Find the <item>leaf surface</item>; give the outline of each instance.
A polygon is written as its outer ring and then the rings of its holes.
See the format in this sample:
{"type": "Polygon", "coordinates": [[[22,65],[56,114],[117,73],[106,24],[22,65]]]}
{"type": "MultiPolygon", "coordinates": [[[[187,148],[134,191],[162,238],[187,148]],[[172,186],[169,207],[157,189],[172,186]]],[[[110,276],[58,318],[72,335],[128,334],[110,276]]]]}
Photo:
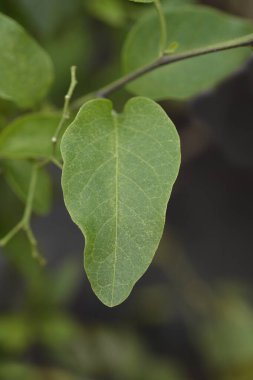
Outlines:
{"type": "Polygon", "coordinates": [[[15,120],[5,128],[4,128],[0,134],[0,158],[20,159],[33,158],[48,158],[52,153],[52,144],[51,140],[57,128],[60,118],[58,114],[48,114],[37,113],[20,117],[15,120]]]}
{"type": "Polygon", "coordinates": [[[109,100],[101,99],[89,101],[82,107],[74,121],[64,134],[61,149],[64,162],[62,184],[66,206],[73,220],[79,227],[86,237],[85,260],[85,268],[93,289],[102,302],[109,306],[114,306],[122,302],[129,294],[135,283],[143,274],[150,264],[157,248],[163,231],[166,208],[180,165],[180,150],[178,134],[173,124],[161,107],[150,99],[138,97],[130,100],[126,105],[122,114],[116,114],[112,109],[112,104],[109,100]]]}
{"type": "Polygon", "coordinates": [[[39,102],[46,95],[53,78],[53,70],[51,60],[45,51],[38,45],[36,41],[32,39],[20,25],[10,18],[0,13],[0,97],[14,102],[22,108],[28,108],[39,102]]]}
{"type": "MultiPolygon", "coordinates": [[[[154,99],[187,99],[211,88],[239,68],[251,55],[251,48],[239,48],[228,51],[210,54],[196,58],[193,58],[161,67],[145,75],[127,86],[130,91],[136,94],[150,97],[154,99]]],[[[177,43],[176,54],[183,53],[242,37],[253,32],[253,24],[249,22],[223,13],[208,7],[190,5],[183,7],[165,7],[165,15],[167,27],[167,46],[177,43]]],[[[156,60],[159,56],[159,21],[155,12],[151,12],[140,19],[130,32],[123,50],[123,65],[125,73],[131,72],[156,60]]]]}

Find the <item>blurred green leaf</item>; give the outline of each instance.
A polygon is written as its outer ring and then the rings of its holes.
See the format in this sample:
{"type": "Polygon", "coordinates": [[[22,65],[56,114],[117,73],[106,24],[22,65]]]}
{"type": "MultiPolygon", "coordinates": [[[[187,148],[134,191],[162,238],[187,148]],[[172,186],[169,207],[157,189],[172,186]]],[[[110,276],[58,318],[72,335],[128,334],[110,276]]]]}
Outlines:
{"type": "Polygon", "coordinates": [[[186,380],[183,370],[179,369],[174,363],[167,360],[160,359],[151,353],[145,344],[140,338],[137,333],[130,328],[121,329],[116,326],[112,328],[94,325],[80,327],[76,334],[72,332],[72,338],[66,345],[52,345],[56,357],[69,368],[73,368],[77,373],[90,375],[96,378],[109,378],[127,380],[141,380],[145,379],[150,380],[186,380]]]}
{"type": "Polygon", "coordinates": [[[49,54],[53,62],[55,69],[55,80],[54,85],[50,94],[52,96],[62,103],[64,94],[66,94],[70,81],[70,67],[74,65],[77,66],[78,86],[82,92],[86,90],[87,82],[87,71],[90,63],[92,50],[93,46],[92,41],[92,35],[88,26],[89,26],[85,19],[80,17],[69,23],[67,27],[58,34],[44,43],[45,47],[49,54]]]}
{"type": "Polygon", "coordinates": [[[18,112],[17,107],[14,103],[7,100],[3,99],[0,98],[0,131],[5,127],[8,122],[8,118],[9,119],[18,112]]]}
{"type": "MultiPolygon", "coordinates": [[[[28,193],[30,180],[32,172],[33,165],[31,162],[24,160],[5,160],[3,166],[4,164],[4,171],[5,177],[9,185],[16,195],[25,203],[28,195],[28,193]]],[[[50,211],[52,203],[52,184],[51,179],[46,170],[41,167],[38,172],[37,183],[34,197],[33,206],[33,211],[41,215],[45,215],[50,211]]]]}
{"type": "Polygon", "coordinates": [[[4,236],[17,222],[21,218],[24,211],[23,205],[13,192],[9,187],[5,180],[3,173],[4,173],[4,169],[1,161],[0,172],[0,238],[4,236]]]}
{"type": "Polygon", "coordinates": [[[59,122],[60,116],[56,114],[49,114],[35,113],[20,117],[15,120],[5,128],[0,134],[0,158],[18,159],[41,158],[47,158],[51,156],[52,152],[52,144],[51,140],[55,132],[59,122]]]}
{"type": "Polygon", "coordinates": [[[56,304],[59,305],[63,304],[65,302],[70,301],[72,296],[75,292],[76,289],[79,284],[79,279],[80,271],[79,262],[71,260],[65,260],[56,272],[52,276],[52,285],[51,290],[52,288],[51,296],[56,304]]]}
{"type": "MultiPolygon", "coordinates": [[[[251,50],[247,48],[242,48],[216,54],[212,54],[176,63],[159,68],[128,85],[127,88],[133,93],[157,99],[171,98],[176,99],[185,99],[193,96],[214,86],[241,66],[251,56],[251,50]]],[[[188,52],[197,48],[204,47],[229,40],[249,34],[253,32],[253,24],[210,8],[199,6],[188,6],[181,8],[165,8],[165,13],[168,35],[167,46],[176,42],[178,46],[176,53],[188,52]]],[[[139,20],[130,33],[125,44],[123,52],[123,66],[126,73],[133,71],[150,63],[157,59],[159,55],[159,22],[155,12],[151,12],[139,20]]]]}
{"type": "Polygon", "coordinates": [[[83,4],[90,13],[97,18],[113,27],[121,27],[125,24],[127,15],[126,12],[124,1],[116,0],[83,0],[83,4]]]}
{"type": "MultiPolygon", "coordinates": [[[[1,0],[2,4],[9,3],[9,7],[13,9],[11,13],[15,13],[14,17],[21,20],[33,31],[35,35],[44,40],[50,38],[62,29],[62,27],[67,24],[69,20],[77,15],[80,9],[80,5],[79,0],[53,0],[55,1],[47,0],[42,1],[38,0],[1,0]]],[[[8,9],[8,4],[5,5],[8,9]]]]}
{"type": "Polygon", "coordinates": [[[67,371],[63,369],[52,368],[42,367],[37,367],[29,365],[30,364],[18,363],[8,361],[4,363],[0,363],[0,378],[4,380],[89,380],[84,377],[81,378],[71,374],[67,371]]]}
{"type": "Polygon", "coordinates": [[[0,43],[0,97],[14,102],[19,106],[23,108],[29,108],[45,97],[53,78],[53,72],[51,60],[44,50],[31,38],[19,24],[15,21],[0,13],[0,32],[1,36],[0,43]]]}
{"type": "Polygon", "coordinates": [[[0,315],[0,352],[15,353],[21,353],[25,351],[31,342],[33,338],[33,332],[31,328],[27,322],[24,316],[20,315],[11,315],[0,315]]]}
{"type": "Polygon", "coordinates": [[[63,314],[52,314],[41,319],[38,328],[37,340],[42,344],[54,351],[57,351],[61,347],[68,346],[73,343],[74,344],[80,333],[80,326],[73,320],[63,314]]]}
{"type": "Polygon", "coordinates": [[[223,295],[222,293],[217,300],[218,312],[215,319],[208,321],[197,329],[202,351],[207,362],[212,367],[217,368],[223,372],[235,370],[244,366],[247,368],[253,361],[253,310],[251,306],[243,296],[238,293],[226,291],[223,295]]]}

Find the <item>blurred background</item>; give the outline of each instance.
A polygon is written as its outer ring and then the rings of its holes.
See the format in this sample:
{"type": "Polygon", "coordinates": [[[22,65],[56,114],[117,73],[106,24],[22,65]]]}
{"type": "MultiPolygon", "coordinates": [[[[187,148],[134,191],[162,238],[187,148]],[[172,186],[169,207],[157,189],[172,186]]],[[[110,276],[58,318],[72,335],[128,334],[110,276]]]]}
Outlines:
{"type": "MultiPolygon", "coordinates": [[[[182,141],[182,167],[168,208],[165,232],[154,262],[135,288],[127,301],[112,310],[103,306],[91,291],[83,269],[83,238],[77,227],[73,225],[63,203],[58,169],[51,168],[54,195],[51,214],[42,218],[34,217],[33,226],[48,263],[44,268],[32,259],[26,238],[22,234],[17,236],[0,256],[0,379],[7,380],[173,380],[253,380],[253,374],[253,175],[253,59],[232,77],[225,80],[219,87],[188,102],[161,102],[177,127],[182,141]]],[[[0,0],[0,11],[12,17],[25,27],[50,54],[55,65],[56,79],[50,95],[51,104],[61,107],[69,81],[69,67],[74,63],[78,68],[78,88],[75,95],[82,95],[120,76],[120,52],[125,37],[131,26],[150,5],[138,5],[122,0],[0,0]]],[[[22,213],[23,205],[8,188],[8,185],[0,175],[0,230],[1,236],[15,224],[22,213]]],[[[245,18],[253,19],[253,0],[208,0],[200,2],[245,18]]],[[[119,109],[129,95],[123,90],[112,96],[119,109]]],[[[5,117],[0,116],[0,129],[5,117]]]]}

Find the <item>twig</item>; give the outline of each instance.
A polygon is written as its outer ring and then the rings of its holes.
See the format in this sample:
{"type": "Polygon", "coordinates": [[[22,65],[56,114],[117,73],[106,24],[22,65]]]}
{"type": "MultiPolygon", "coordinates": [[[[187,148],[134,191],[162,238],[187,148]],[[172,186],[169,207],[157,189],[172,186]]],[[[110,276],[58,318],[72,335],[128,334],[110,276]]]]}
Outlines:
{"type": "Polygon", "coordinates": [[[61,162],[59,161],[54,157],[52,157],[51,160],[51,162],[57,166],[58,168],[62,170],[63,166],[61,162]]]}
{"type": "Polygon", "coordinates": [[[2,247],[6,246],[19,231],[23,228],[23,224],[22,220],[14,226],[0,241],[0,247],[2,247]]]}
{"type": "Polygon", "coordinates": [[[76,73],[76,66],[72,66],[71,69],[71,80],[69,88],[67,93],[65,96],[64,105],[62,115],[59,123],[55,133],[51,140],[53,145],[53,152],[52,154],[53,158],[55,157],[57,145],[59,137],[60,134],[63,128],[65,123],[70,117],[70,101],[72,97],[74,91],[77,84],[76,73]]]}
{"type": "Polygon", "coordinates": [[[160,25],[160,40],[159,53],[161,57],[163,55],[166,48],[167,38],[167,29],[165,17],[162,8],[160,0],[155,0],[154,3],[159,17],[160,25]]]}
{"type": "Polygon", "coordinates": [[[26,202],[26,206],[24,212],[23,218],[22,218],[24,225],[28,225],[31,217],[33,203],[36,186],[38,173],[38,165],[36,164],[34,164],[32,170],[32,172],[29,187],[28,194],[26,202]]]}
{"type": "Polygon", "coordinates": [[[164,55],[160,57],[151,63],[128,74],[106,86],[96,91],[86,95],[83,97],[78,99],[72,104],[72,108],[76,109],[83,105],[86,100],[98,97],[106,97],[112,93],[122,88],[126,85],[133,81],[154,70],[160,67],[168,65],[185,60],[214,53],[215,53],[232,49],[245,47],[253,45],[253,33],[244,37],[236,39],[226,42],[217,44],[183,53],[164,55]]]}
{"type": "Polygon", "coordinates": [[[72,65],[71,70],[71,81],[69,89],[65,97],[64,105],[61,119],[56,130],[55,134],[52,138],[53,149],[51,157],[44,160],[40,162],[34,163],[29,186],[28,194],[24,211],[22,219],[18,222],[16,226],[7,233],[0,241],[0,247],[5,247],[22,229],[26,235],[31,247],[32,255],[35,258],[43,265],[45,264],[45,260],[39,252],[38,245],[37,241],[34,235],[30,225],[32,210],[37,181],[37,175],[40,168],[45,166],[49,163],[52,162],[58,167],[62,170],[62,166],[55,156],[58,139],[66,120],[70,118],[70,110],[69,104],[75,88],[77,84],[76,75],[76,67],[72,65]]]}
{"type": "MultiPolygon", "coordinates": [[[[39,252],[37,240],[36,239],[31,228],[30,223],[35,192],[36,188],[38,171],[42,164],[34,163],[29,186],[28,194],[24,211],[23,216],[16,226],[5,235],[0,241],[0,247],[4,247],[22,230],[25,232],[31,247],[32,256],[38,260],[41,265],[44,265],[46,262],[39,252]]],[[[43,165],[47,164],[45,162],[43,165]]]]}

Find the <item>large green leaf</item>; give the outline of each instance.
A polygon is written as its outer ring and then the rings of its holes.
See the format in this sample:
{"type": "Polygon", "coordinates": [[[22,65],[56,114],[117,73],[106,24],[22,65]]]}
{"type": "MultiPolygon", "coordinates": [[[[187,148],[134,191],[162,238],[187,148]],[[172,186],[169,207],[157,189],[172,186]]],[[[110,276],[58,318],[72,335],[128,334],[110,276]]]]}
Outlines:
{"type": "Polygon", "coordinates": [[[56,114],[46,114],[36,113],[21,117],[17,119],[5,128],[0,134],[0,158],[22,159],[31,158],[48,158],[52,153],[52,144],[51,140],[55,132],[59,122],[60,117],[56,114]]]}
{"type": "MultiPolygon", "coordinates": [[[[208,55],[171,64],[157,69],[130,84],[128,88],[131,92],[157,99],[173,98],[178,99],[186,99],[210,88],[218,83],[241,66],[251,55],[251,51],[248,47],[208,55]]],[[[167,46],[177,43],[176,53],[181,53],[233,39],[249,34],[253,32],[253,24],[225,14],[211,8],[199,6],[187,6],[182,8],[166,8],[165,12],[168,34],[167,46]]],[[[123,52],[124,71],[127,73],[151,63],[159,57],[159,20],[155,13],[151,12],[136,24],[128,36],[123,52]]]]}
{"type": "MultiPolygon", "coordinates": [[[[24,160],[6,160],[3,164],[5,177],[9,185],[14,192],[22,201],[26,202],[28,194],[29,189],[29,185],[32,173],[33,164],[31,162],[24,160]]],[[[52,185],[51,180],[47,172],[42,168],[38,172],[37,179],[37,183],[34,197],[33,206],[33,210],[38,214],[42,215],[47,214],[50,210],[52,202],[52,185]]]]}
{"type": "Polygon", "coordinates": [[[52,81],[53,75],[51,60],[44,50],[28,35],[22,27],[13,20],[6,16],[0,13],[0,97],[14,102],[22,108],[31,107],[43,98],[46,94],[52,81]]]}
{"type": "Polygon", "coordinates": [[[180,161],[180,153],[179,140],[175,127],[161,107],[149,99],[138,97],[128,101],[122,114],[115,113],[109,100],[101,99],[89,101],[82,107],[74,121],[64,134],[61,146],[64,161],[62,183],[66,206],[72,218],[86,237],[85,268],[93,289],[102,302],[109,306],[113,306],[122,302],[129,294],[134,285],[147,269],[155,253],[163,231],[166,207],[173,185],[178,173],[180,161]]]}

